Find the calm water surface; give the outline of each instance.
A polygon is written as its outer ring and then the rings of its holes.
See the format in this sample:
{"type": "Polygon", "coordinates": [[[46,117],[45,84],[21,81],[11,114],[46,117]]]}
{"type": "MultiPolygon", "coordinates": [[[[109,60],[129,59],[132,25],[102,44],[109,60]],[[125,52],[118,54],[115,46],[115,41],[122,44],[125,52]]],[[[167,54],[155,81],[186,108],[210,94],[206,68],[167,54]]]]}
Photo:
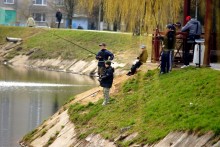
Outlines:
{"type": "Polygon", "coordinates": [[[0,147],[15,147],[19,146],[18,141],[28,132],[32,130],[39,125],[46,119],[57,111],[65,102],[68,98],[82,92],[87,90],[93,87],[97,84],[96,80],[90,78],[90,77],[71,74],[38,70],[30,70],[17,68],[13,68],[6,66],[0,65],[0,147]]]}

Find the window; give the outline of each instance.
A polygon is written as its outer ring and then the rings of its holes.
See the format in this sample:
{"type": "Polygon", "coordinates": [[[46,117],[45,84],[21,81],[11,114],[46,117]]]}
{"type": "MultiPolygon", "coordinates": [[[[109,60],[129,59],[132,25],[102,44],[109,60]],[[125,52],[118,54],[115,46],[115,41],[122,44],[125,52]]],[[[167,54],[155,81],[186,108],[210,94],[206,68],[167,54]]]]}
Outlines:
{"type": "Polygon", "coordinates": [[[47,0],[33,0],[33,4],[36,5],[47,5],[47,0]]]}
{"type": "Polygon", "coordinates": [[[46,20],[46,15],[43,13],[34,13],[33,16],[34,20],[38,22],[45,22],[46,20]]]}
{"type": "Polygon", "coordinates": [[[14,4],[14,0],[4,0],[4,4],[14,4]]]}

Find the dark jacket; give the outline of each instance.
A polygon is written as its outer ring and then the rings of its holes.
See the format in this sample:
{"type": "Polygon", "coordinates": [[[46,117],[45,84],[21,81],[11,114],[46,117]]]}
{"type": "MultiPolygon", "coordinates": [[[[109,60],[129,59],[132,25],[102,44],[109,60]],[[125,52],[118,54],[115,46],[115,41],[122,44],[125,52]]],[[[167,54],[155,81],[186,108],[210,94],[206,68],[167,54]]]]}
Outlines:
{"type": "Polygon", "coordinates": [[[61,21],[62,19],[62,13],[58,11],[57,13],[56,11],[56,15],[57,21],[61,21]]]}
{"type": "Polygon", "coordinates": [[[99,51],[96,56],[96,59],[99,60],[98,65],[100,67],[104,67],[105,65],[105,63],[104,62],[108,60],[113,60],[114,59],[114,55],[109,51],[105,49],[103,49],[99,51]],[[101,58],[98,57],[101,56],[101,58]]]}
{"type": "Polygon", "coordinates": [[[189,31],[189,36],[201,35],[202,31],[202,29],[201,25],[199,21],[195,19],[191,19],[191,20],[187,22],[187,24],[180,30],[183,32],[189,31]]]}
{"type": "Polygon", "coordinates": [[[167,33],[163,38],[164,40],[163,39],[164,46],[163,50],[165,51],[174,50],[175,48],[176,39],[176,35],[175,31],[172,30],[168,32],[167,33]]]}
{"type": "Polygon", "coordinates": [[[106,88],[111,88],[112,86],[114,75],[113,76],[114,70],[114,68],[113,68],[110,66],[106,68],[103,74],[100,79],[100,86],[106,88]]]}

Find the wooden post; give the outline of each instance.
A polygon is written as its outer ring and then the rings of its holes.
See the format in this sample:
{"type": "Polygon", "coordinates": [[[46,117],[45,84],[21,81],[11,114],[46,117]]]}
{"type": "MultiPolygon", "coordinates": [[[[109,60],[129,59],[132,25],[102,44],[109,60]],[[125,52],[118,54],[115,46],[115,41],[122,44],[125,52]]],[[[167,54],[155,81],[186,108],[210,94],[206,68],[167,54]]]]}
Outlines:
{"type": "Polygon", "coordinates": [[[210,58],[211,42],[212,29],[213,21],[213,0],[206,0],[206,8],[205,23],[205,46],[204,61],[204,66],[210,66],[210,58]]]}
{"type": "Polygon", "coordinates": [[[190,15],[190,6],[191,0],[184,0],[184,15],[183,20],[184,26],[187,22],[186,21],[186,17],[190,15]]]}
{"type": "Polygon", "coordinates": [[[158,37],[159,36],[159,32],[158,27],[157,27],[153,36],[152,41],[152,49],[151,58],[151,62],[154,63],[158,61],[159,61],[160,53],[160,41],[158,37]]]}

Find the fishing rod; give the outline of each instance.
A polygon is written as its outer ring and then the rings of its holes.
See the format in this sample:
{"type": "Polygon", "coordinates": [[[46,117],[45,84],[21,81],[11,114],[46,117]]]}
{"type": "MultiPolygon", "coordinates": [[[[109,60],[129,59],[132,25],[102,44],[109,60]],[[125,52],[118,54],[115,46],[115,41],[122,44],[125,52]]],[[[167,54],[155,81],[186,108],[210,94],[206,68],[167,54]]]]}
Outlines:
{"type": "MultiPolygon", "coordinates": [[[[97,54],[87,49],[86,48],[79,45],[75,43],[74,42],[60,36],[54,33],[52,34],[57,37],[70,43],[76,46],[89,52],[95,55],[97,55],[97,54]]],[[[46,31],[48,30],[43,29],[42,30],[46,31]]],[[[48,32],[49,32],[50,31],[48,31],[48,32]]]]}
{"type": "Polygon", "coordinates": [[[97,54],[79,45],[71,41],[60,36],[54,33],[54,35],[61,39],[62,39],[76,46],[89,52],[95,55],[97,55],[97,54]]]}
{"type": "MultiPolygon", "coordinates": [[[[53,34],[53,35],[68,42],[76,46],[89,52],[95,55],[97,55],[97,54],[87,49],[86,48],[79,45],[75,43],[74,42],[60,36],[54,33],[53,34]]],[[[42,28],[41,27],[42,30],[47,31],[47,30],[46,30],[42,28]]],[[[106,62],[104,61],[97,61],[100,62],[106,62]]],[[[114,64],[112,61],[110,62],[114,64]]],[[[48,32],[49,32],[50,31],[48,31],[48,32]]]]}

